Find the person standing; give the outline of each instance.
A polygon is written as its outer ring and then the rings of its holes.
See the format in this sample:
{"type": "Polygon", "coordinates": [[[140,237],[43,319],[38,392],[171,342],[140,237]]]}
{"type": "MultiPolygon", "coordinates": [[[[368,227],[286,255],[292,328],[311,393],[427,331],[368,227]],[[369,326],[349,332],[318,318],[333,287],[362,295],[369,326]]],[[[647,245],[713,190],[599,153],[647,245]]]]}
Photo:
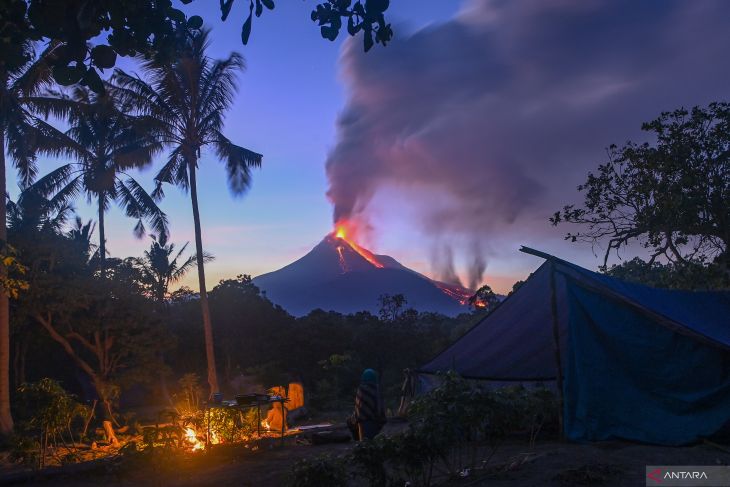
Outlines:
{"type": "Polygon", "coordinates": [[[386,418],[384,404],[378,382],[378,374],[372,369],[366,369],[362,374],[361,381],[356,393],[354,419],[357,425],[358,437],[359,441],[366,439],[371,440],[378,434],[386,422],[386,418]]]}

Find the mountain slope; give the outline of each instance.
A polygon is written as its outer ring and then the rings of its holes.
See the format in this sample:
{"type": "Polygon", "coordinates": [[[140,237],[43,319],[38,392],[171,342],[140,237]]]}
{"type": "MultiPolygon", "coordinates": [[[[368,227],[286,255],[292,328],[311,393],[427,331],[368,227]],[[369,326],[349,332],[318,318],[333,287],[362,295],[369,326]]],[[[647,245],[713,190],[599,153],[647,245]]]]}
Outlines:
{"type": "Polygon", "coordinates": [[[346,313],[361,311],[378,312],[378,297],[383,294],[403,294],[408,301],[408,305],[420,311],[431,311],[453,316],[468,309],[460,302],[470,293],[466,289],[434,281],[402,265],[390,256],[376,255],[350,241],[330,234],[308,253],[296,261],[276,271],[256,277],[253,282],[263,290],[271,301],[282,306],[294,315],[300,316],[318,308],[346,313]]]}

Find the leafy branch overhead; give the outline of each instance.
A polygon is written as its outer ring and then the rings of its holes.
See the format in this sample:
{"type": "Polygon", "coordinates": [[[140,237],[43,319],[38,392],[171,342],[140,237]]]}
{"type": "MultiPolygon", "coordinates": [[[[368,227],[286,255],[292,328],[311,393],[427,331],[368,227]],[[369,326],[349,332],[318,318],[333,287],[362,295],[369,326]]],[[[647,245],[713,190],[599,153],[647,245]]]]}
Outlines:
{"type": "MultiPolygon", "coordinates": [[[[363,31],[364,51],[369,51],[376,42],[385,45],[392,39],[393,32],[390,24],[386,23],[384,14],[389,6],[389,0],[366,0],[364,4],[359,0],[353,4],[352,0],[329,0],[317,5],[311,16],[311,20],[318,23],[323,38],[333,41],[337,38],[342,27],[343,21],[347,21],[347,30],[349,35],[354,36],[363,31]]],[[[273,10],[275,6],[274,0],[249,0],[249,13],[242,27],[241,37],[244,45],[248,43],[251,33],[253,16],[260,17],[264,9],[273,10]]],[[[224,22],[228,18],[235,0],[220,0],[221,18],[224,22]]],[[[187,4],[194,0],[182,0],[187,4]]]]}
{"type": "MultiPolygon", "coordinates": [[[[48,41],[54,50],[52,74],[56,82],[64,86],[80,84],[100,93],[105,90],[100,74],[116,65],[119,56],[126,57],[141,55],[148,59],[153,58],[170,59],[176,57],[178,48],[191,31],[200,31],[205,20],[197,14],[189,17],[182,10],[175,8],[170,0],[5,0],[0,5],[0,62],[11,69],[29,61],[27,52],[19,47],[30,41],[48,41]]],[[[320,26],[322,38],[336,40],[344,21],[347,25],[348,34],[354,36],[362,31],[365,52],[376,43],[385,44],[392,39],[393,31],[383,16],[389,5],[389,0],[369,0],[353,2],[349,0],[328,0],[317,5],[310,18],[320,26]]],[[[274,0],[249,0],[247,16],[242,26],[241,37],[243,44],[247,44],[251,36],[253,16],[260,17],[264,10],[274,10],[274,0]]],[[[231,13],[234,0],[220,0],[221,19],[225,21],[231,13]]],[[[190,4],[194,0],[182,0],[182,4],[190,4]]]]}

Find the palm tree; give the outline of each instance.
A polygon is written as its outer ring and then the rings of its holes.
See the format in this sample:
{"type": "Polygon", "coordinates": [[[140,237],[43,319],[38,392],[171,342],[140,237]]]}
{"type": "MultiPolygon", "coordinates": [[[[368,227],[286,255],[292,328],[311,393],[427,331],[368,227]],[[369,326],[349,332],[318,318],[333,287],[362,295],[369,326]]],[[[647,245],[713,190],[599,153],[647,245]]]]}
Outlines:
{"type": "Polygon", "coordinates": [[[202,149],[209,146],[225,164],[230,189],[234,195],[242,195],[249,188],[251,180],[251,168],[261,166],[262,155],[232,143],[222,132],[225,111],[231,106],[236,89],[236,74],[244,68],[243,58],[235,52],[223,60],[212,60],[204,53],[208,45],[208,31],[204,30],[190,36],[173,63],[153,59],[145,62],[142,68],[152,84],[119,70],[115,74],[115,80],[126,93],[127,99],[133,100],[141,112],[158,120],[161,126],[161,141],[171,149],[167,162],[156,176],[157,188],[153,194],[159,198],[164,196],[162,189],[163,183],[173,184],[190,191],[193,214],[200,298],[205,337],[208,378],[211,393],[219,391],[216,370],[212,327],[205,281],[204,265],[205,255],[203,250],[197,188],[197,171],[202,149]]]}
{"type": "Polygon", "coordinates": [[[73,226],[67,231],[66,235],[77,247],[87,259],[91,258],[96,247],[91,241],[95,228],[93,221],[91,220],[84,224],[82,220],[79,216],[76,216],[73,226]]]}
{"type": "MultiPolygon", "coordinates": [[[[35,156],[38,152],[56,155],[64,153],[64,147],[57,131],[50,125],[34,116],[34,109],[51,101],[42,94],[52,81],[51,70],[56,44],[52,44],[37,57],[32,42],[26,41],[17,45],[5,46],[0,59],[0,188],[4,193],[0,200],[0,249],[4,254],[7,237],[6,176],[6,154],[18,172],[22,185],[26,186],[32,182],[36,174],[35,156]]],[[[9,310],[8,295],[0,285],[0,435],[12,434],[13,424],[10,408],[9,390],[10,386],[9,371],[10,352],[9,333],[9,310]]],[[[4,280],[7,270],[0,265],[0,280],[4,280]]]]}
{"type": "MultiPolygon", "coordinates": [[[[180,260],[189,243],[185,243],[179,251],[175,252],[175,244],[167,242],[167,237],[164,233],[159,236],[151,235],[152,241],[149,250],[144,251],[144,257],[135,261],[142,271],[143,281],[150,289],[153,299],[159,304],[163,304],[168,293],[169,286],[180,281],[188,271],[192,269],[196,263],[195,256],[189,256],[183,260],[180,260]]],[[[213,259],[207,255],[203,258],[207,262],[213,259]]]]}
{"type": "Polygon", "coordinates": [[[35,231],[48,231],[59,234],[67,222],[69,214],[74,210],[61,196],[57,195],[49,199],[44,197],[38,193],[31,186],[23,190],[15,203],[7,197],[7,229],[12,232],[31,235],[35,231]]]}
{"type": "Polygon", "coordinates": [[[143,221],[147,220],[158,234],[167,233],[167,219],[154,200],[137,181],[125,172],[130,169],[143,167],[151,163],[154,154],[162,148],[155,135],[154,120],[148,117],[136,117],[129,114],[130,107],[120,102],[112,85],[107,85],[104,94],[96,94],[83,87],[75,87],[70,98],[62,98],[66,103],[65,114],[70,127],[65,133],[76,160],[58,168],[38,180],[32,187],[40,194],[47,197],[53,194],[55,199],[71,200],[83,191],[89,203],[95,203],[97,207],[99,239],[98,252],[98,263],[101,276],[105,277],[106,248],[105,225],[105,214],[113,201],[125,209],[127,216],[138,219],[133,233],[140,238],[146,233],[143,221]]]}

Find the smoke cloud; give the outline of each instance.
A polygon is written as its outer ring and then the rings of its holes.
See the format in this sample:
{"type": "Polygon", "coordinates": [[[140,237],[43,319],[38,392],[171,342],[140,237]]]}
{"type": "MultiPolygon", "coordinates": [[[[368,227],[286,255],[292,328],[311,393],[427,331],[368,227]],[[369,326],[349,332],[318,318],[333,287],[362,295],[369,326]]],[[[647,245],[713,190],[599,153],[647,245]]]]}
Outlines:
{"type": "MultiPolygon", "coordinates": [[[[445,236],[462,243],[457,251],[469,255],[468,284],[475,289],[481,282],[486,265],[485,250],[495,235],[504,236],[530,225],[554,236],[546,217],[563,205],[578,199],[575,189],[587,172],[605,160],[604,146],[643,136],[637,132],[642,122],[655,118],[662,111],[727,99],[730,64],[725,61],[730,41],[730,2],[706,1],[565,0],[546,2],[542,0],[505,1],[475,0],[466,3],[456,18],[398,39],[385,48],[362,54],[359,42],[347,42],[341,55],[342,73],[349,97],[337,125],[337,143],[327,158],[328,195],[334,206],[334,219],[356,221],[367,216],[370,203],[383,187],[393,187],[418,204],[420,229],[441,243],[445,236]]],[[[452,246],[439,243],[433,253],[434,270],[444,281],[456,277],[452,246]]]]}

